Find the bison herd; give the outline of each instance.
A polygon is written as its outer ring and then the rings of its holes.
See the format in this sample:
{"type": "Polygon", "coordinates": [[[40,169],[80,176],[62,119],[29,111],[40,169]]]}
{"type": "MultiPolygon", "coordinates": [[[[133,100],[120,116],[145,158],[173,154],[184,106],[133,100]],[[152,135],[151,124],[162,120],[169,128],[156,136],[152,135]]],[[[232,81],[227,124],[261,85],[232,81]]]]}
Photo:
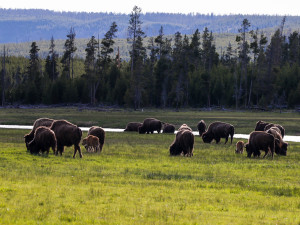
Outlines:
{"type": "MultiPolygon", "coordinates": [[[[48,153],[51,147],[55,155],[62,155],[65,146],[74,146],[74,151],[73,158],[75,158],[77,150],[81,159],[82,155],[80,145],[82,134],[81,128],[65,120],[55,120],[47,118],[40,118],[34,122],[32,130],[24,136],[25,142],[27,149],[31,154],[48,153]]],[[[236,153],[242,153],[245,147],[248,156],[260,157],[260,151],[264,151],[264,157],[270,153],[273,159],[274,153],[281,155],[287,155],[287,151],[288,143],[283,141],[285,130],[281,125],[277,124],[269,123],[262,121],[258,121],[255,128],[255,131],[251,132],[247,144],[240,140],[236,144],[236,153]]],[[[218,144],[223,137],[226,145],[230,135],[230,143],[232,144],[234,133],[234,126],[230,124],[218,121],[210,124],[207,129],[205,122],[202,119],[197,125],[198,132],[204,143],[210,143],[214,140],[218,144]]],[[[170,155],[174,156],[179,155],[191,157],[193,155],[195,138],[192,129],[187,125],[183,123],[177,131],[173,142],[169,148],[170,155]]],[[[141,134],[158,132],[169,133],[175,133],[175,125],[166,123],[154,118],[146,118],[143,123],[137,122],[132,122],[128,123],[124,131],[137,132],[141,134]]],[[[105,132],[101,127],[93,126],[89,130],[87,136],[82,141],[82,145],[86,148],[87,152],[96,152],[101,153],[103,148],[105,137],[105,132]]]]}

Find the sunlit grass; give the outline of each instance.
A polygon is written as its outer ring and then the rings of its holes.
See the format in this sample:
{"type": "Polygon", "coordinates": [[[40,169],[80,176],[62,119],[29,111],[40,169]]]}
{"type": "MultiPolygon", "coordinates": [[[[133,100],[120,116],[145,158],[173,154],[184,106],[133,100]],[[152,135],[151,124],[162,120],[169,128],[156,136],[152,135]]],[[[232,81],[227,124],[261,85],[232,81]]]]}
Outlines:
{"type": "Polygon", "coordinates": [[[73,148],[66,148],[62,156],[36,156],[28,154],[23,143],[24,130],[8,130],[0,129],[0,224],[160,224],[300,224],[300,184],[299,180],[300,168],[300,143],[290,143],[287,157],[275,155],[274,159],[248,159],[245,154],[240,155],[234,153],[234,144],[211,144],[204,144],[199,136],[195,137],[195,147],[194,156],[190,158],[169,156],[168,147],[174,139],[174,135],[155,134],[151,135],[140,135],[136,133],[107,133],[104,148],[102,154],[88,154],[83,150],[84,155],[81,160],[77,154],[76,160],[72,158],[73,148]]]}

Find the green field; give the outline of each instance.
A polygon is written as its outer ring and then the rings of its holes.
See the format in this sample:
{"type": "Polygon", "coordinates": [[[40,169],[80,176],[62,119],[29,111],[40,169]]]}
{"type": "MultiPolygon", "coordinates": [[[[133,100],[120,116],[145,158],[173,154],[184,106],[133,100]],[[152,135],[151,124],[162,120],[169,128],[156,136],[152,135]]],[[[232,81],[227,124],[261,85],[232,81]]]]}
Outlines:
{"type": "MultiPolygon", "coordinates": [[[[140,135],[136,133],[107,133],[102,154],[89,154],[84,150],[82,160],[77,154],[76,159],[72,158],[73,148],[66,148],[63,156],[41,156],[31,155],[26,152],[23,137],[27,130],[0,129],[0,224],[300,224],[300,143],[290,142],[287,157],[274,155],[274,160],[270,158],[262,159],[247,158],[246,154],[238,155],[234,153],[235,145],[225,144],[223,139],[220,144],[204,144],[198,135],[195,139],[194,156],[190,158],[182,157],[170,157],[168,149],[175,136],[164,134],[140,135]]],[[[299,114],[291,113],[207,112],[194,111],[186,112],[156,111],[139,112],[119,111],[110,112],[86,110],[80,110],[73,108],[60,108],[58,109],[36,109],[24,110],[0,109],[0,124],[31,124],[38,117],[62,118],[83,126],[96,125],[107,127],[122,127],[129,121],[137,121],[149,116],[178,125],[185,122],[193,127],[200,118],[209,121],[219,120],[231,122],[239,133],[252,131],[258,118],[284,124],[288,135],[296,135],[299,122],[299,114]]]]}

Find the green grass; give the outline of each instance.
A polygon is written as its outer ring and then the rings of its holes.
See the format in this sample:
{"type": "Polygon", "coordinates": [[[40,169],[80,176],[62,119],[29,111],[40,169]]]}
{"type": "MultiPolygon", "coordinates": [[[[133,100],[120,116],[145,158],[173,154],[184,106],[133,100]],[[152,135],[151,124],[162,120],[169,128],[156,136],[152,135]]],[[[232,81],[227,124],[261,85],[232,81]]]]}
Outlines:
{"type": "Polygon", "coordinates": [[[227,111],[215,111],[185,110],[178,112],[168,110],[150,109],[152,110],[147,109],[143,111],[135,111],[122,109],[118,110],[97,109],[91,110],[73,107],[67,108],[52,108],[30,109],[0,109],[0,124],[8,124],[31,125],[37,118],[46,117],[57,119],[65,119],[80,126],[88,126],[96,125],[108,128],[125,128],[128,122],[141,122],[148,117],[154,117],[162,121],[174,124],[178,128],[184,123],[188,124],[195,131],[197,124],[202,118],[208,126],[211,122],[218,121],[228,122],[235,126],[235,133],[249,134],[252,130],[253,131],[258,120],[265,120],[263,121],[278,123],[285,127],[287,135],[300,135],[299,125],[300,123],[300,113],[286,112],[283,113],[275,112],[227,111]]]}
{"type": "MultiPolygon", "coordinates": [[[[28,131],[20,130],[0,129],[0,224],[300,224],[300,184],[299,180],[300,168],[300,143],[290,143],[287,157],[275,155],[274,159],[248,159],[245,154],[241,155],[234,154],[235,144],[222,144],[204,144],[198,136],[195,137],[195,145],[194,156],[190,158],[169,156],[168,147],[174,139],[174,135],[159,134],[147,135],[140,135],[136,133],[107,133],[102,154],[89,154],[83,151],[84,156],[81,160],[77,154],[76,160],[72,158],[73,148],[66,148],[63,156],[35,156],[27,153],[23,141],[23,135],[28,131]]],[[[84,121],[83,116],[79,119],[84,121]]]]}

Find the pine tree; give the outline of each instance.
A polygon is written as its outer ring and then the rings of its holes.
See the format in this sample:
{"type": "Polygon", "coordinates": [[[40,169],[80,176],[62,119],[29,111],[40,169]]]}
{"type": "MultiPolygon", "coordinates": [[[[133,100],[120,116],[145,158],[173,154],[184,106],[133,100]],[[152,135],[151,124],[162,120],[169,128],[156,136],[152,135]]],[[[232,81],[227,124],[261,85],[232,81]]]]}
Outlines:
{"type": "Polygon", "coordinates": [[[133,11],[131,12],[128,29],[128,36],[127,41],[132,44],[131,45],[130,57],[131,59],[131,77],[132,81],[131,85],[133,89],[134,107],[135,110],[140,107],[142,95],[142,88],[143,90],[142,83],[142,76],[141,67],[143,62],[142,62],[145,57],[146,50],[143,46],[143,39],[145,35],[141,28],[142,22],[140,19],[141,12],[141,8],[134,6],[133,11]]]}
{"type": "Polygon", "coordinates": [[[64,71],[67,78],[74,78],[74,69],[73,65],[74,53],[76,52],[77,48],[75,45],[75,39],[76,35],[75,31],[73,27],[72,26],[68,34],[67,35],[67,40],[65,41],[64,48],[65,50],[61,61],[64,67],[64,71]]]}
{"type": "Polygon", "coordinates": [[[55,45],[53,36],[52,35],[51,39],[48,56],[47,55],[45,67],[46,72],[51,80],[53,81],[57,79],[58,75],[57,65],[58,63],[58,55],[55,50],[55,45]]]}

